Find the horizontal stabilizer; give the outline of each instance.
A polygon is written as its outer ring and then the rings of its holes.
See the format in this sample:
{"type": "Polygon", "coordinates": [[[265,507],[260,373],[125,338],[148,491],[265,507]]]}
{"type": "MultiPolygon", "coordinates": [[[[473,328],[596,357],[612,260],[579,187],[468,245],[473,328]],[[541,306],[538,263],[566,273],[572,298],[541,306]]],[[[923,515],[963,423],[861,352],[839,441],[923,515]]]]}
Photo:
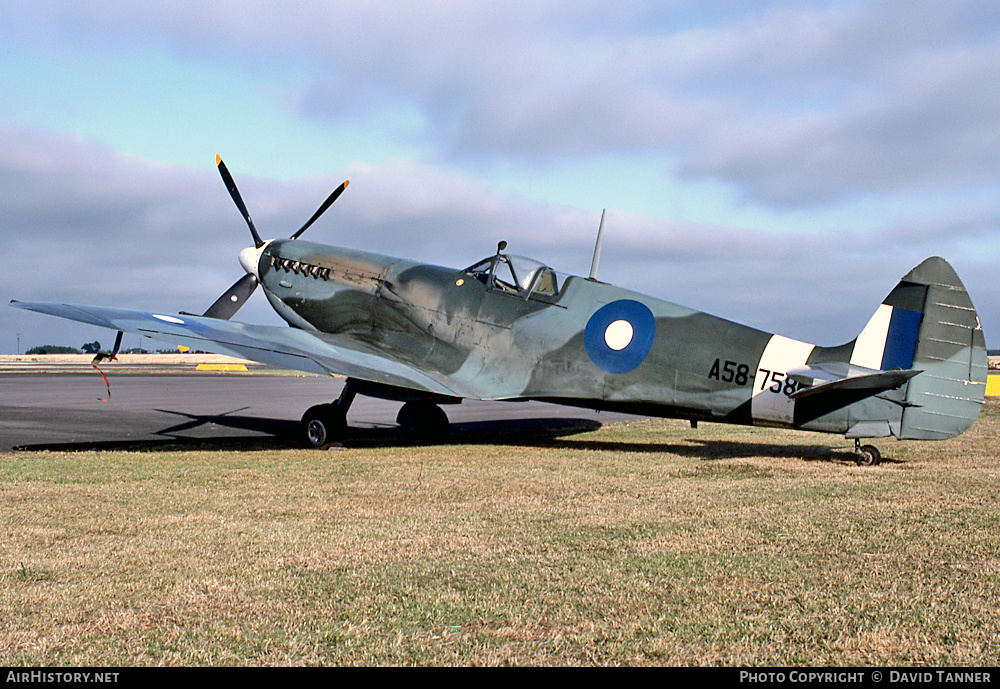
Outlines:
{"type": "Polygon", "coordinates": [[[901,370],[877,371],[839,362],[831,362],[819,365],[802,367],[788,371],[788,376],[799,382],[813,384],[802,388],[789,396],[796,400],[836,392],[850,392],[855,399],[859,399],[899,387],[923,371],[913,369],[901,370]]]}

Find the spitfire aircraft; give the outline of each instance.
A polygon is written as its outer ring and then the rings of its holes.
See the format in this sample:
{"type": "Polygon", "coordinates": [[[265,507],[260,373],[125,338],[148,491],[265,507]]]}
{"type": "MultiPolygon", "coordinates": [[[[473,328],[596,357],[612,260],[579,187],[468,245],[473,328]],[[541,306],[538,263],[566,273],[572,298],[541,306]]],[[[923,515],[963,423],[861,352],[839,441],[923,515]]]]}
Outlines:
{"type": "Polygon", "coordinates": [[[347,378],[339,399],[307,409],[301,420],[302,438],[309,446],[324,447],[346,432],[348,409],[357,394],[403,402],[397,422],[436,438],[447,434],[449,420],[441,407],[464,400],[531,400],[659,417],[820,431],[853,438],[858,463],[878,464],[880,451],[861,438],[946,439],[966,431],[977,417],[984,400],[987,366],[984,336],[972,301],[952,267],[942,258],[929,258],[907,274],[884,300],[856,338],[840,346],[823,347],[768,333],[596,280],[600,233],[589,278],[559,274],[543,262],[506,252],[506,242],[499,242],[496,252],[460,270],[298,239],[345,190],[347,181],[335,190],[308,222],[286,239],[262,240],[229,172],[217,157],[219,171],[255,242],[238,254],[246,274],[201,316],[62,304],[11,302],[16,307],[285,368],[347,378]],[[249,325],[229,320],[258,286],[288,327],[249,325]]]}

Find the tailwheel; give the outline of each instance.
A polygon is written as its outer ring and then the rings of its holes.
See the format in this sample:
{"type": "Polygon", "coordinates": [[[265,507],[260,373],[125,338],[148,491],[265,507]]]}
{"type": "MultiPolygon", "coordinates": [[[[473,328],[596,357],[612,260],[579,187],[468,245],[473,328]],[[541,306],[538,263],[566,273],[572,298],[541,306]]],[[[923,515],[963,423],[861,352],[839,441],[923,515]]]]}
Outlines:
{"type": "Polygon", "coordinates": [[[881,455],[878,449],[872,445],[861,446],[857,439],[855,449],[856,461],[859,465],[870,466],[877,466],[881,461],[881,455]]]}
{"type": "Polygon", "coordinates": [[[396,421],[404,429],[430,441],[443,441],[449,435],[450,423],[444,411],[436,404],[426,401],[411,401],[403,404],[397,415],[396,421]]]}
{"type": "Polygon", "coordinates": [[[320,404],[312,407],[305,412],[300,423],[300,433],[306,445],[313,448],[322,449],[330,446],[330,444],[343,437],[347,427],[346,414],[335,404],[320,404]]]}

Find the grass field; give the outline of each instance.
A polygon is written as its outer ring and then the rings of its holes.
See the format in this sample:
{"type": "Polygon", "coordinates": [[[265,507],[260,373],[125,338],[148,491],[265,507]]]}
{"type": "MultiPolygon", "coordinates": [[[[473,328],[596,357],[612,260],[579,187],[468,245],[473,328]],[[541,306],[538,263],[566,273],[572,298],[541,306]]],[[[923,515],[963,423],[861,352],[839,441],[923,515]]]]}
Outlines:
{"type": "Polygon", "coordinates": [[[357,447],[324,452],[259,446],[233,451],[18,453],[0,455],[0,664],[7,665],[593,665],[995,665],[1000,655],[1000,530],[997,505],[1000,402],[992,400],[970,433],[943,443],[879,442],[886,462],[872,469],[853,465],[849,443],[832,436],[661,421],[634,422],[569,436],[508,436],[503,447],[483,441],[438,446],[357,447]]]}

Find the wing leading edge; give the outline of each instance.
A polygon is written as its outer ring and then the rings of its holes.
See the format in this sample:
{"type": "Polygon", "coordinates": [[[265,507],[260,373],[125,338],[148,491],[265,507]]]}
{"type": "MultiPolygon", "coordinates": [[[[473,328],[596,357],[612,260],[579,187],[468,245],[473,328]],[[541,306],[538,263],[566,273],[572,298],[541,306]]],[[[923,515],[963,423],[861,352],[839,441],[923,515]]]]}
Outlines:
{"type": "Polygon", "coordinates": [[[187,347],[238,357],[273,366],[323,375],[338,374],[366,381],[453,397],[475,397],[473,391],[457,389],[453,381],[445,382],[430,374],[393,358],[370,346],[346,336],[324,334],[320,337],[296,328],[252,325],[198,316],[164,314],[123,309],[65,304],[11,301],[11,306],[115,330],[120,330],[187,347]]]}

